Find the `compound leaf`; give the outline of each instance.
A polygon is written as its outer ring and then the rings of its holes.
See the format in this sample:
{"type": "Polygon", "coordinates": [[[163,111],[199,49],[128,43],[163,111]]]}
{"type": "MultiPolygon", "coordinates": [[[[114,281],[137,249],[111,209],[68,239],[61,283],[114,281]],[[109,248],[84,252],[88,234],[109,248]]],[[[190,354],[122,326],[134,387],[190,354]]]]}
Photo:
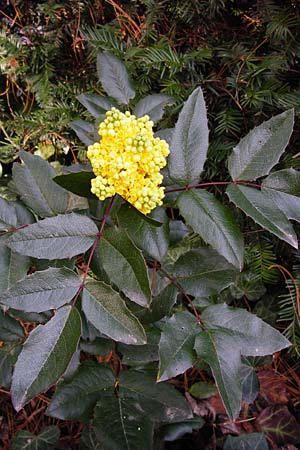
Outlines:
{"type": "Polygon", "coordinates": [[[115,379],[111,370],[105,367],[101,367],[98,363],[91,361],[85,361],[78,369],[70,381],[65,381],[60,384],[51,400],[46,412],[49,415],[64,420],[86,420],[90,418],[94,407],[97,401],[101,398],[101,394],[109,389],[113,389],[115,383],[115,379]]]}
{"type": "Polygon", "coordinates": [[[294,118],[294,110],[290,109],[264,122],[260,125],[249,132],[239,143],[234,149],[228,160],[228,168],[231,176],[234,181],[241,180],[247,181],[256,179],[265,175],[268,175],[273,166],[278,163],[280,157],[287,146],[293,130],[294,118]]]}
{"type": "Polygon", "coordinates": [[[61,215],[51,218],[45,219],[21,229],[12,234],[8,241],[9,247],[21,254],[41,259],[59,259],[70,258],[86,251],[92,246],[98,231],[97,227],[91,219],[82,215],[71,213],[72,214],[61,215]]]}
{"type": "Polygon", "coordinates": [[[29,335],[18,358],[14,371],[11,390],[12,394],[12,401],[15,408],[18,411],[30,400],[38,394],[44,391],[57,381],[67,368],[70,361],[77,347],[81,333],[81,320],[77,309],[70,306],[64,306],[56,311],[56,313],[50,321],[45,325],[40,325],[33,330],[29,335]]]}
{"type": "Polygon", "coordinates": [[[218,292],[227,287],[234,281],[239,272],[234,266],[230,264],[221,256],[217,252],[210,248],[199,248],[187,252],[178,258],[173,267],[172,273],[183,288],[190,294],[196,296],[206,297],[218,292]]]}
{"type": "Polygon", "coordinates": [[[13,179],[18,193],[25,204],[41,217],[50,217],[66,211],[68,204],[68,193],[54,182],[55,171],[49,163],[40,157],[21,150],[19,155],[25,165],[15,163],[13,167],[13,179]]]}
{"type": "Polygon", "coordinates": [[[172,138],[170,148],[169,165],[168,163],[169,174],[173,181],[185,185],[197,183],[200,177],[206,159],[208,147],[208,128],[205,102],[200,86],[192,93],[186,102],[178,118],[172,138]]]}
{"type": "Polygon", "coordinates": [[[151,407],[151,415],[160,421],[167,422],[172,422],[187,419],[192,417],[192,412],[188,404],[180,393],[170,385],[166,383],[156,383],[152,375],[149,373],[140,372],[135,370],[128,370],[120,373],[119,379],[120,395],[123,395],[123,391],[130,393],[131,396],[136,397],[140,400],[143,405],[143,399],[147,405],[151,407]]]}
{"type": "Polygon", "coordinates": [[[181,374],[191,367],[192,367],[196,359],[196,355],[193,347],[194,347],[195,336],[200,330],[199,324],[194,316],[188,312],[183,311],[175,314],[165,322],[162,331],[159,347],[159,356],[160,360],[159,367],[158,381],[163,381],[181,374]]]}
{"type": "Polygon", "coordinates": [[[101,83],[107,94],[112,97],[116,99],[119,103],[124,104],[128,104],[130,99],[135,98],[135,92],[129,79],[128,73],[126,68],[122,61],[108,52],[104,52],[97,55],[97,66],[98,76],[101,83]]]}
{"type": "Polygon", "coordinates": [[[98,250],[100,253],[103,267],[112,282],[132,301],[142,306],[147,306],[150,302],[151,293],[146,264],[141,252],[133,243],[124,229],[111,229],[105,230],[99,245],[98,250]]]}
{"type": "Polygon", "coordinates": [[[98,440],[106,450],[152,450],[153,430],[153,423],[149,418],[143,406],[133,398],[116,397],[112,395],[97,402],[93,423],[93,428],[98,440]]]}
{"type": "Polygon", "coordinates": [[[141,117],[147,114],[153,122],[156,123],[163,117],[165,107],[174,103],[175,101],[173,97],[168,95],[162,94],[153,94],[147,96],[139,101],[134,108],[133,113],[136,117],[141,117]]]}
{"type": "Polygon", "coordinates": [[[114,105],[111,101],[97,94],[92,94],[84,93],[77,96],[78,101],[88,110],[93,117],[97,118],[104,114],[105,114],[105,112],[111,109],[114,105]]]}
{"type": "Polygon", "coordinates": [[[232,264],[241,270],[243,265],[243,253],[244,247],[243,236],[231,214],[228,208],[219,202],[214,195],[204,190],[192,190],[184,192],[178,197],[177,202],[180,212],[184,218],[186,223],[191,226],[193,230],[197,233],[220,254],[226,258],[228,262],[232,264]]]}
{"type": "Polygon", "coordinates": [[[236,206],[244,211],[246,215],[250,216],[254,221],[267,230],[294,247],[298,249],[298,244],[297,237],[285,214],[279,208],[275,202],[265,190],[258,190],[247,186],[237,185],[230,185],[227,189],[227,193],[230,199],[236,206]]]}
{"type": "Polygon", "coordinates": [[[80,286],[81,280],[72,270],[65,268],[49,268],[49,269],[35,273],[21,280],[10,286],[8,290],[0,294],[0,302],[8,307],[27,312],[42,312],[51,309],[55,309],[60,307],[71,300],[75,295],[80,286]]]}
{"type": "Polygon", "coordinates": [[[132,314],[119,294],[109,286],[101,282],[95,281],[89,281],[86,284],[82,297],[82,308],[88,320],[102,333],[119,342],[136,345],[142,345],[146,343],[146,337],[144,329],[136,317],[132,314]]]}

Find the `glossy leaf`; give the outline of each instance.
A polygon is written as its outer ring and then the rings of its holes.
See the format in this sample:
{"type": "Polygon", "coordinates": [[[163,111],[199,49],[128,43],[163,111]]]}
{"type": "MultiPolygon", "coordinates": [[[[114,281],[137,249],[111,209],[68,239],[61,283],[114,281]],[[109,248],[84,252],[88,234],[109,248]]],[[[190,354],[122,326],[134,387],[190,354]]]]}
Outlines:
{"type": "Polygon", "coordinates": [[[203,359],[211,368],[217,386],[228,414],[232,418],[236,417],[240,410],[242,395],[242,388],[240,378],[240,350],[237,344],[234,336],[221,330],[211,330],[204,332],[200,332],[197,336],[195,342],[195,349],[199,357],[203,359]]]}
{"type": "Polygon", "coordinates": [[[136,117],[141,117],[147,114],[153,122],[156,123],[161,119],[164,113],[164,110],[167,105],[172,105],[176,100],[171,96],[163,94],[153,94],[147,96],[139,101],[134,108],[133,113],[136,117]]]}
{"type": "Polygon", "coordinates": [[[278,162],[280,157],[287,146],[293,130],[294,118],[294,110],[291,109],[273,117],[252,130],[244,137],[234,149],[228,160],[228,168],[231,176],[234,181],[241,180],[247,181],[256,179],[265,175],[268,175],[271,170],[278,162]]]}
{"type": "Polygon", "coordinates": [[[104,392],[114,387],[115,379],[111,370],[101,366],[97,363],[92,361],[85,361],[75,373],[71,380],[62,382],[58,387],[46,411],[47,415],[65,420],[88,420],[91,416],[96,402],[100,399],[104,392]]]}
{"type": "Polygon", "coordinates": [[[227,287],[234,281],[238,273],[237,269],[226,261],[223,257],[218,254],[213,250],[209,248],[198,248],[190,251],[181,256],[175,263],[172,273],[183,288],[191,295],[206,297],[218,292],[227,287]]]}
{"type": "Polygon", "coordinates": [[[30,258],[26,256],[17,253],[13,251],[6,245],[7,239],[2,237],[0,240],[0,292],[4,291],[14,283],[25,276],[30,266],[30,258]]]}
{"type": "Polygon", "coordinates": [[[15,367],[11,389],[12,395],[12,401],[15,408],[18,412],[30,399],[49,388],[52,384],[56,382],[65,371],[77,347],[81,333],[81,320],[78,311],[70,306],[64,306],[58,310],[51,320],[45,325],[40,325],[31,332],[28,337],[19,356],[15,367]]]}
{"type": "Polygon", "coordinates": [[[242,396],[241,371],[241,355],[250,356],[259,356],[273,353],[289,346],[289,341],[279,332],[254,315],[249,313],[243,309],[229,307],[225,304],[220,304],[206,307],[201,316],[205,330],[197,335],[195,343],[195,348],[197,355],[205,361],[210,366],[219,391],[229,416],[234,419],[239,413],[242,396]]]}
{"type": "Polygon", "coordinates": [[[66,268],[57,269],[51,268],[44,271],[37,272],[21,280],[10,286],[8,290],[0,294],[0,303],[12,308],[28,312],[41,312],[58,308],[67,303],[73,298],[78,290],[81,283],[80,279],[73,271],[66,268]]]}
{"type": "Polygon", "coordinates": [[[122,396],[124,392],[136,398],[140,401],[142,405],[147,405],[150,409],[153,419],[155,418],[160,421],[167,422],[172,422],[187,419],[192,417],[192,412],[188,404],[180,393],[170,385],[166,383],[156,383],[154,378],[150,373],[146,373],[133,370],[128,370],[120,373],[119,380],[120,395],[122,396]]]}
{"type": "Polygon", "coordinates": [[[119,103],[124,104],[128,104],[130,99],[134,98],[135,92],[129,79],[128,73],[126,68],[122,61],[108,52],[104,52],[97,55],[97,66],[98,76],[101,83],[107,94],[112,97],[116,99],[119,103]]]}
{"type": "Polygon", "coordinates": [[[7,314],[5,314],[0,310],[0,341],[8,341],[6,342],[15,341],[21,339],[24,337],[24,333],[23,328],[18,321],[14,319],[7,314]]]}
{"type": "Polygon", "coordinates": [[[110,229],[105,230],[97,250],[100,252],[103,267],[112,282],[132,301],[142,306],[147,306],[150,302],[150,298],[151,294],[149,281],[146,264],[141,252],[134,244],[124,230],[120,229],[110,229]]]}
{"type": "Polygon", "coordinates": [[[244,211],[246,215],[250,216],[254,221],[267,230],[296,248],[298,247],[297,237],[292,226],[284,214],[264,190],[260,191],[250,187],[239,185],[230,185],[227,189],[227,193],[230,199],[236,206],[244,211]]]}
{"type": "Polygon", "coordinates": [[[128,365],[132,367],[136,366],[140,367],[150,362],[157,361],[159,360],[158,351],[158,345],[161,333],[159,329],[154,326],[152,327],[146,327],[145,330],[147,338],[147,343],[143,345],[135,346],[137,345],[129,345],[118,343],[118,352],[120,352],[122,356],[122,364],[128,365]]]}
{"type": "Polygon", "coordinates": [[[249,433],[244,435],[236,436],[228,436],[225,442],[224,446],[224,450],[268,450],[269,448],[267,441],[263,433],[249,433]]]}
{"type": "Polygon", "coordinates": [[[260,318],[244,309],[231,307],[225,304],[219,304],[206,307],[202,314],[202,318],[206,328],[213,329],[217,327],[226,328],[235,334],[237,342],[240,346],[241,354],[245,356],[262,356],[272,354],[290,346],[290,342],[278,331],[260,319],[260,318]]]}
{"type": "Polygon", "coordinates": [[[83,197],[96,199],[95,195],[91,193],[91,179],[95,178],[94,172],[88,171],[79,171],[81,172],[76,172],[57,176],[53,179],[57,184],[69,191],[75,194],[83,197]]]}
{"type": "Polygon", "coordinates": [[[56,425],[51,425],[42,429],[38,435],[36,435],[30,432],[25,430],[21,430],[16,433],[13,437],[12,446],[12,450],[49,450],[53,449],[58,442],[60,435],[60,430],[56,425]]]}
{"type": "Polygon", "coordinates": [[[260,387],[258,378],[254,368],[243,364],[241,368],[242,390],[242,397],[243,401],[245,401],[249,403],[253,403],[259,393],[259,389],[260,387]]]}
{"type": "Polygon", "coordinates": [[[81,120],[77,120],[69,123],[70,127],[73,129],[77,136],[84,144],[88,146],[93,144],[94,143],[99,141],[99,136],[96,129],[95,125],[86,121],[81,120]]]}
{"type": "Polygon", "coordinates": [[[85,352],[94,355],[103,357],[107,355],[111,352],[113,348],[113,344],[112,340],[98,337],[93,340],[89,341],[81,341],[80,344],[80,349],[85,352]]]}
{"type": "Polygon", "coordinates": [[[98,231],[97,227],[92,220],[85,216],[73,213],[65,215],[60,215],[56,217],[45,219],[21,229],[14,233],[9,239],[8,244],[12,250],[16,251],[21,254],[38,258],[55,259],[59,259],[70,258],[86,251],[92,246],[98,231]]]}
{"type": "Polygon", "coordinates": [[[208,147],[208,134],[209,134],[207,122],[206,108],[202,91],[200,87],[192,93],[186,102],[180,114],[174,130],[170,147],[170,151],[168,167],[171,179],[179,184],[187,185],[197,183],[200,177],[206,159],[208,147]]]}
{"type": "Polygon", "coordinates": [[[101,282],[95,281],[89,281],[86,285],[82,297],[82,308],[88,320],[102,333],[117,341],[129,344],[142,345],[146,343],[146,338],[144,330],[137,318],[132,314],[119,294],[109,286],[101,282]]]}
{"type": "Polygon", "coordinates": [[[188,312],[180,312],[175,314],[165,322],[162,331],[159,347],[159,353],[160,359],[159,368],[158,381],[163,381],[181,374],[191,367],[192,367],[196,359],[194,348],[195,337],[201,329],[195,317],[188,312]]]}
{"type": "Polygon", "coordinates": [[[271,173],[268,177],[264,179],[262,185],[277,191],[285,192],[285,193],[293,195],[298,196],[300,195],[300,172],[292,168],[288,168],[290,169],[285,169],[281,170],[271,173]]]}
{"type": "Polygon", "coordinates": [[[68,193],[54,182],[55,171],[49,163],[38,156],[34,156],[27,152],[21,151],[19,155],[25,165],[21,165],[16,162],[13,167],[13,178],[17,191],[23,202],[37,214],[42,217],[50,217],[66,211],[68,203],[68,193]]]}
{"type": "Polygon", "coordinates": [[[168,284],[165,289],[164,289],[154,297],[152,299],[149,309],[143,309],[143,312],[139,316],[143,324],[146,324],[158,321],[164,317],[170,314],[171,310],[175,303],[178,295],[178,291],[174,284],[168,284]]]}
{"type": "Polygon", "coordinates": [[[107,111],[111,109],[114,105],[111,101],[104,97],[97,94],[94,94],[84,93],[77,96],[78,101],[88,110],[93,117],[97,118],[102,115],[107,111]]]}
{"type": "Polygon", "coordinates": [[[241,270],[243,265],[243,255],[244,245],[242,233],[237,226],[235,221],[231,214],[230,210],[216,199],[214,195],[202,189],[200,190],[192,190],[184,192],[178,197],[177,202],[180,212],[184,218],[186,223],[220,254],[229,262],[241,270]]]}
{"type": "Polygon", "coordinates": [[[266,201],[275,204],[286,217],[288,219],[294,220],[300,223],[300,198],[286,193],[273,190],[267,190],[263,190],[266,201]]]}
{"type": "Polygon", "coordinates": [[[98,402],[95,409],[93,424],[94,431],[98,440],[106,450],[153,450],[152,444],[153,434],[153,423],[145,413],[143,406],[134,399],[110,396],[98,402]]]}
{"type": "Polygon", "coordinates": [[[130,237],[137,247],[145,252],[147,256],[149,256],[158,261],[162,261],[168,249],[169,233],[168,224],[166,214],[163,209],[156,208],[154,213],[154,218],[159,220],[164,224],[160,227],[152,226],[150,222],[145,221],[141,216],[137,214],[135,209],[123,206],[118,213],[118,218],[120,226],[125,229],[130,237]]]}
{"type": "Polygon", "coordinates": [[[8,230],[16,226],[17,224],[17,217],[15,208],[12,202],[9,202],[4,199],[0,197],[0,231],[8,230]]]}

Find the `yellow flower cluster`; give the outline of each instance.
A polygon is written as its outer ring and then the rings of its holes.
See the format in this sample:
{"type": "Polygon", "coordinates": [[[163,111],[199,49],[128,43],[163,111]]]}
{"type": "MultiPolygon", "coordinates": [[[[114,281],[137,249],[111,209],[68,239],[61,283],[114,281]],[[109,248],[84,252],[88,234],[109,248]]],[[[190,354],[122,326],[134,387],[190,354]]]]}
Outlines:
{"type": "Polygon", "coordinates": [[[147,115],[137,119],[127,111],[123,113],[113,107],[106,115],[106,119],[100,124],[98,132],[102,139],[98,142],[88,147],[87,155],[91,162],[96,178],[91,180],[91,190],[101,201],[118,193],[143,214],[147,214],[158,205],[162,205],[162,200],[164,196],[164,188],[159,186],[164,178],[159,172],[166,164],[166,158],[170,152],[167,142],[153,136],[153,123],[147,115]]]}

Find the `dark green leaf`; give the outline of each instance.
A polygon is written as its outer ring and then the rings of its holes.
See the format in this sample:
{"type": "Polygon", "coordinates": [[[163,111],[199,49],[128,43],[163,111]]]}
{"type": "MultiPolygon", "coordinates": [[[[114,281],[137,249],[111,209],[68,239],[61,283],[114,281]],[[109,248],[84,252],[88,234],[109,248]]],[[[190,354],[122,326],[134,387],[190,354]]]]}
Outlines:
{"type": "Polygon", "coordinates": [[[235,279],[238,273],[237,269],[226,261],[225,259],[213,250],[209,248],[199,248],[186,253],[177,260],[174,266],[173,274],[182,287],[191,295],[205,297],[216,293],[229,286],[235,279]]]}
{"type": "Polygon", "coordinates": [[[240,350],[236,343],[234,335],[220,330],[210,330],[208,331],[199,333],[195,341],[195,349],[199,357],[201,358],[210,366],[225,407],[230,417],[233,418],[237,416],[240,410],[240,406],[242,397],[242,388],[240,378],[240,368],[241,364],[240,357],[240,350]]]}
{"type": "Polygon", "coordinates": [[[96,94],[83,94],[85,93],[78,95],[77,98],[82,105],[90,112],[93,117],[97,118],[102,115],[107,111],[111,109],[114,105],[111,101],[106,98],[96,94]]]}
{"type": "Polygon", "coordinates": [[[14,365],[21,350],[21,346],[13,344],[7,344],[1,347],[0,348],[0,385],[8,389],[10,386],[12,375],[14,365]]]}
{"type": "Polygon", "coordinates": [[[6,201],[6,200],[0,197],[0,230],[2,231],[7,230],[16,226],[17,224],[17,217],[14,205],[14,203],[6,201]]]}
{"type": "Polygon", "coordinates": [[[115,379],[111,370],[100,366],[97,362],[87,361],[80,366],[70,381],[65,381],[60,384],[51,400],[46,412],[50,416],[65,420],[86,420],[90,418],[94,407],[97,401],[106,390],[113,389],[115,383],[115,379]]]}
{"type": "Polygon", "coordinates": [[[243,401],[250,403],[253,403],[259,393],[260,384],[256,373],[253,367],[248,366],[243,364],[241,368],[242,390],[242,397],[243,401]]]}
{"type": "Polygon", "coordinates": [[[107,52],[97,54],[97,66],[98,76],[101,83],[107,94],[112,97],[116,99],[119,103],[124,104],[128,104],[130,99],[135,98],[135,91],[132,86],[125,66],[122,61],[117,58],[111,54],[107,52]]]}
{"type": "Polygon", "coordinates": [[[77,347],[81,333],[81,320],[78,311],[70,306],[64,306],[58,310],[52,319],[45,325],[40,325],[31,332],[28,337],[18,358],[14,371],[11,391],[14,408],[18,411],[31,399],[39,393],[44,391],[57,381],[67,368],[70,361],[77,347]]]}
{"type": "Polygon", "coordinates": [[[300,426],[298,422],[295,417],[291,414],[286,405],[274,405],[266,408],[260,413],[256,420],[259,427],[273,442],[279,446],[290,444],[298,444],[300,441],[300,426]]]}
{"type": "Polygon", "coordinates": [[[159,432],[162,437],[164,441],[174,441],[178,439],[188,433],[192,433],[193,431],[203,427],[205,423],[204,419],[201,417],[196,417],[191,419],[183,421],[176,423],[168,424],[161,427],[160,428],[159,432]]]}
{"type": "Polygon", "coordinates": [[[275,172],[271,173],[263,182],[263,186],[273,189],[277,191],[285,192],[285,193],[297,196],[300,195],[300,172],[292,168],[285,169],[275,172]]]}
{"type": "Polygon", "coordinates": [[[263,192],[267,202],[275,204],[280,211],[285,215],[287,219],[291,219],[300,222],[300,198],[286,193],[273,190],[264,190],[263,192]]]}
{"type": "Polygon", "coordinates": [[[22,150],[19,154],[25,165],[15,163],[13,167],[13,179],[18,193],[25,204],[41,217],[50,217],[66,211],[68,204],[68,193],[54,182],[55,171],[49,163],[38,156],[33,155],[22,150]]]}
{"type": "Polygon", "coordinates": [[[101,282],[95,281],[89,281],[86,285],[82,297],[82,308],[88,320],[101,332],[119,342],[123,342],[128,344],[141,345],[146,344],[146,338],[144,330],[141,324],[125,305],[125,303],[118,293],[114,291],[111,287],[101,282]]]}
{"type": "Polygon", "coordinates": [[[93,144],[94,143],[99,141],[99,136],[96,129],[95,125],[86,121],[81,120],[77,120],[69,123],[70,127],[74,130],[77,136],[84,144],[88,146],[93,144]]]}
{"type": "Polygon", "coordinates": [[[99,401],[96,406],[93,424],[94,430],[97,438],[105,450],[153,450],[152,444],[153,434],[153,423],[145,413],[143,406],[134,399],[130,398],[123,398],[110,396],[99,401]]]}
{"type": "Polygon", "coordinates": [[[134,108],[133,113],[136,117],[141,117],[147,114],[153,122],[156,123],[161,119],[164,113],[164,110],[167,105],[171,105],[175,102],[174,98],[168,95],[162,94],[153,94],[147,96],[139,101],[134,108]]]}
{"type": "Polygon", "coordinates": [[[198,182],[206,159],[208,147],[208,130],[206,109],[202,91],[199,87],[190,95],[181,112],[175,127],[170,147],[170,154],[168,167],[170,176],[176,183],[186,185],[198,182]]]}
{"type": "Polygon", "coordinates": [[[9,316],[10,315],[4,314],[0,309],[0,341],[15,341],[23,338],[24,336],[24,332],[22,327],[18,321],[9,316]]]}
{"type": "Polygon", "coordinates": [[[77,172],[56,176],[53,180],[59,185],[69,191],[75,194],[83,197],[96,199],[95,195],[91,193],[91,179],[95,177],[94,173],[89,171],[83,171],[77,172]]]}
{"type": "Polygon", "coordinates": [[[16,433],[13,437],[12,450],[48,450],[53,449],[58,442],[60,435],[60,430],[57,426],[51,425],[50,426],[43,428],[39,434],[37,435],[25,430],[21,430],[16,433]]]}
{"type": "Polygon", "coordinates": [[[246,215],[250,216],[254,221],[267,230],[296,248],[298,247],[297,237],[292,226],[284,214],[272,200],[264,190],[260,191],[250,187],[239,185],[230,185],[227,189],[227,193],[230,199],[236,206],[244,211],[246,215]]]}
{"type": "Polygon", "coordinates": [[[107,355],[111,352],[113,348],[113,344],[112,340],[103,338],[98,337],[91,341],[81,341],[80,344],[80,349],[85,352],[90,353],[90,354],[103,357],[107,355]]]}
{"type": "Polygon", "coordinates": [[[232,264],[241,270],[243,266],[243,257],[244,245],[242,233],[237,226],[235,221],[231,214],[230,210],[216,199],[214,195],[204,190],[192,190],[184,192],[178,197],[177,201],[180,212],[184,218],[186,223],[191,226],[193,230],[201,236],[203,240],[212,246],[217,252],[223,256],[232,264]]]}
{"type": "Polygon", "coordinates": [[[57,269],[51,268],[44,271],[37,272],[11,285],[9,289],[0,295],[0,303],[12,308],[28,312],[42,312],[51,309],[56,309],[68,302],[73,298],[78,290],[81,283],[80,279],[73,271],[66,268],[57,269]]]}
{"type": "Polygon", "coordinates": [[[268,175],[273,166],[277,164],[289,141],[293,130],[294,118],[294,110],[292,109],[273,117],[252,130],[244,137],[234,149],[228,160],[228,166],[231,177],[234,181],[241,180],[247,181],[256,179],[265,175],[268,175]]]}
{"type": "Polygon", "coordinates": [[[73,213],[65,215],[60,215],[56,217],[45,219],[21,229],[14,233],[10,238],[8,243],[11,248],[19,253],[29,256],[44,259],[59,259],[70,258],[86,251],[93,245],[98,229],[92,220],[85,216],[73,213]]]}
{"type": "Polygon", "coordinates": [[[210,366],[223,401],[229,415],[232,419],[237,416],[239,412],[242,395],[241,372],[241,355],[257,356],[271,354],[289,346],[289,341],[279,332],[254,315],[249,313],[243,309],[229,307],[225,304],[217,304],[205,308],[202,314],[203,323],[206,331],[198,334],[195,343],[195,349],[199,357],[203,359],[210,366]]]}
{"type": "Polygon", "coordinates": [[[118,350],[122,355],[122,363],[126,365],[133,366],[139,366],[144,365],[150,362],[158,361],[158,345],[160,337],[160,331],[156,327],[146,328],[147,343],[144,345],[135,346],[137,345],[132,345],[118,344],[118,350]]]}
{"type": "Polygon", "coordinates": [[[123,229],[106,229],[99,244],[98,250],[101,256],[103,267],[105,271],[113,283],[132,301],[142,306],[147,306],[150,302],[150,298],[151,294],[149,281],[146,264],[141,252],[134,244],[123,229]]]}
{"type": "Polygon", "coordinates": [[[158,321],[164,317],[169,315],[177,299],[178,291],[174,284],[170,284],[153,298],[151,303],[149,309],[143,309],[142,313],[138,315],[143,324],[146,324],[158,321]]]}
{"type": "Polygon", "coordinates": [[[94,430],[92,426],[89,424],[84,427],[84,428],[81,434],[79,450],[103,450],[103,448],[101,444],[98,440],[94,430]]]}
{"type": "Polygon", "coordinates": [[[206,399],[216,394],[217,391],[215,386],[213,384],[204,382],[197,382],[193,384],[192,384],[190,388],[189,389],[189,393],[193,396],[199,399],[206,399]]]}
{"type": "Polygon", "coordinates": [[[224,446],[224,450],[268,450],[269,448],[267,441],[264,436],[264,433],[251,433],[244,435],[238,436],[232,437],[234,436],[228,436],[225,442],[224,446]]]}
{"type": "Polygon", "coordinates": [[[159,347],[160,362],[159,367],[158,381],[163,381],[181,374],[191,367],[192,367],[196,359],[196,355],[194,349],[194,345],[195,337],[200,330],[199,324],[194,316],[188,312],[180,312],[175,314],[165,322],[162,331],[159,347]]]}
{"type": "Polygon", "coordinates": [[[244,309],[231,307],[225,304],[210,305],[203,311],[202,316],[203,321],[207,329],[223,328],[222,330],[227,329],[236,336],[236,346],[240,345],[241,354],[247,356],[262,356],[272,354],[290,346],[290,342],[278,331],[263,321],[255,315],[250,313],[244,309]]]}
{"type": "Polygon", "coordinates": [[[145,373],[133,370],[128,370],[120,373],[119,379],[120,395],[124,393],[138,399],[141,404],[146,408],[150,407],[151,416],[159,421],[168,422],[172,422],[187,419],[192,417],[192,412],[187,402],[185,401],[184,396],[170,385],[166,383],[157,383],[154,377],[149,373],[145,373]]]}
{"type": "Polygon", "coordinates": [[[7,239],[2,237],[0,240],[0,292],[4,291],[14,283],[25,276],[30,266],[30,258],[26,256],[21,255],[13,251],[6,245],[7,239]]]}
{"type": "Polygon", "coordinates": [[[163,209],[157,208],[155,209],[153,214],[155,219],[157,219],[163,223],[162,227],[157,227],[146,221],[141,216],[137,214],[135,209],[125,205],[118,211],[118,217],[120,226],[125,229],[137,247],[144,251],[149,256],[158,261],[161,261],[165,255],[168,248],[169,233],[167,217],[163,209]]]}

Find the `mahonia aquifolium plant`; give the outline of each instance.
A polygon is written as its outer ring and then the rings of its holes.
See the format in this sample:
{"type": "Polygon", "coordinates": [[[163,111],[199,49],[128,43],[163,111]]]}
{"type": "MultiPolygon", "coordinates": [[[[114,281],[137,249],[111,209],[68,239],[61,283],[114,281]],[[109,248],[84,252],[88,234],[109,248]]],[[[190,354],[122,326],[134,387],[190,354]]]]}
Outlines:
{"type": "Polygon", "coordinates": [[[153,136],[153,124],[148,115],[137,118],[128,111],[124,113],[113,107],[106,115],[106,119],[100,124],[98,132],[102,139],[97,143],[89,146],[87,155],[91,162],[93,170],[96,176],[91,182],[91,190],[101,201],[118,193],[143,214],[148,214],[157,206],[161,206],[164,195],[164,188],[160,186],[164,177],[158,172],[166,165],[166,158],[169,154],[169,146],[166,141],[153,136]]]}

